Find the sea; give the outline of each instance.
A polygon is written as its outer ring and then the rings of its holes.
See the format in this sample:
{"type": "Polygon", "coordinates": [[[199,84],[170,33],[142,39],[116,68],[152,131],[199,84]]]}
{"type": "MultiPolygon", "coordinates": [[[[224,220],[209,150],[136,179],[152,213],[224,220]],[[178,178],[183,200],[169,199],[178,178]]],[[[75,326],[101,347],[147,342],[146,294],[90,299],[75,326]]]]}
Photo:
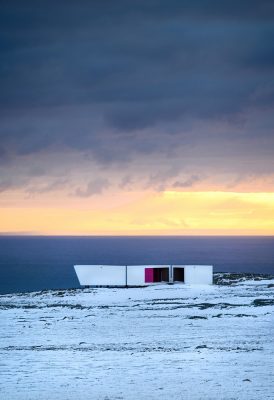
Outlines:
{"type": "Polygon", "coordinates": [[[216,237],[156,236],[137,237],[129,236],[96,237],[50,236],[0,236],[0,294],[57,289],[79,288],[79,283],[73,268],[75,264],[139,265],[154,264],[212,264],[215,272],[266,274],[274,275],[274,237],[223,237],[216,237]]]}

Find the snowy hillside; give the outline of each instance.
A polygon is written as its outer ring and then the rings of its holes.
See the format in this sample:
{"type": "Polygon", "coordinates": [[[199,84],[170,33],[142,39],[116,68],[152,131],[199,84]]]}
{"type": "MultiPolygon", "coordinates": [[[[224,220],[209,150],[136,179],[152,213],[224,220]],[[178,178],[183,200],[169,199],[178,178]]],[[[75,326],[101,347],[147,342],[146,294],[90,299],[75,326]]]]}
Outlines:
{"type": "Polygon", "coordinates": [[[274,279],[247,280],[244,276],[219,275],[214,278],[218,284],[210,286],[167,285],[143,288],[119,289],[93,289],[40,292],[0,296],[0,397],[7,400],[82,399],[218,399],[273,399],[274,387],[274,339],[274,279]]]}

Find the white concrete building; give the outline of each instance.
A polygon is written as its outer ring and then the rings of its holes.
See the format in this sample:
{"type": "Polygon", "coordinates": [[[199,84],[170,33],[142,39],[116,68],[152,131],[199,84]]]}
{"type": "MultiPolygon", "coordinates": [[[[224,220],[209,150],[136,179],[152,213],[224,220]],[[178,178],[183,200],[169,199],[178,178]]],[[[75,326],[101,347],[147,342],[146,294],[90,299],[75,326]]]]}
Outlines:
{"type": "Polygon", "coordinates": [[[163,283],[174,283],[197,284],[213,284],[213,267],[210,265],[133,265],[129,266],[101,265],[75,265],[74,268],[81,286],[142,286],[153,285],[163,283]]]}

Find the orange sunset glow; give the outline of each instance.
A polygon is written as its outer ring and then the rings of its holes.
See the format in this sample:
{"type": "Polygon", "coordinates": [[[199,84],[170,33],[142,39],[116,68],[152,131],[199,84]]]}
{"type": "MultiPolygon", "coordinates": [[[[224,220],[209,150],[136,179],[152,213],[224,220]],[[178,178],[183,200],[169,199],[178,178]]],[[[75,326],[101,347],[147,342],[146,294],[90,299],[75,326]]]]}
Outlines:
{"type": "Polygon", "coordinates": [[[124,202],[115,201],[111,204],[111,198],[105,199],[105,203],[101,201],[91,208],[87,201],[81,206],[80,202],[68,206],[60,204],[54,207],[32,206],[24,208],[16,207],[6,207],[0,209],[1,230],[6,233],[55,235],[218,235],[274,235],[274,193],[244,193],[222,192],[185,192],[167,191],[162,193],[138,194],[137,199],[131,198],[124,202]]]}

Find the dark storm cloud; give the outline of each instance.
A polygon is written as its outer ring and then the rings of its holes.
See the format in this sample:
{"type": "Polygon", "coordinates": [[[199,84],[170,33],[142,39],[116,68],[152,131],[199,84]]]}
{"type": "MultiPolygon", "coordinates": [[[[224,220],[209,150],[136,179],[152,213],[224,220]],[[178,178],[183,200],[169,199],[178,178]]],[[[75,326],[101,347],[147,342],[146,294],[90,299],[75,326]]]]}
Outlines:
{"type": "Polygon", "coordinates": [[[201,179],[199,176],[193,175],[184,181],[177,181],[173,183],[173,188],[190,188],[198,182],[202,180],[201,179]]]}
{"type": "Polygon", "coordinates": [[[74,194],[75,195],[79,197],[89,197],[93,196],[97,194],[100,194],[110,186],[110,184],[108,180],[106,179],[101,179],[99,178],[89,182],[86,188],[87,189],[82,190],[81,188],[77,188],[74,194]]]}
{"type": "Polygon", "coordinates": [[[47,183],[39,187],[35,186],[30,186],[26,191],[29,195],[33,195],[46,193],[54,191],[60,189],[64,188],[64,186],[68,183],[67,180],[68,179],[57,179],[52,182],[48,183],[47,183]]]}
{"type": "MultiPolygon", "coordinates": [[[[190,1],[178,0],[131,1],[125,0],[62,1],[54,2],[38,0],[33,1],[1,0],[0,5],[0,53],[1,58],[0,69],[0,158],[9,160],[38,154],[69,151],[84,152],[86,156],[103,165],[115,162],[128,162],[142,156],[155,157],[159,155],[167,157],[181,148],[192,152],[199,143],[201,155],[209,148],[219,150],[227,139],[240,143],[239,148],[249,147],[249,155],[256,154],[258,142],[250,143],[250,136],[262,137],[264,145],[269,148],[273,145],[274,59],[274,1],[258,0],[223,1],[211,0],[190,1]],[[267,121],[269,127],[254,129],[249,121],[254,115],[267,121]],[[225,123],[226,127],[213,134],[210,127],[217,123],[225,123]]],[[[88,196],[94,194],[92,185],[85,190],[79,189],[77,196],[88,196]]],[[[195,184],[194,173],[183,181],[176,181],[184,188],[184,183],[195,184]]]]}

